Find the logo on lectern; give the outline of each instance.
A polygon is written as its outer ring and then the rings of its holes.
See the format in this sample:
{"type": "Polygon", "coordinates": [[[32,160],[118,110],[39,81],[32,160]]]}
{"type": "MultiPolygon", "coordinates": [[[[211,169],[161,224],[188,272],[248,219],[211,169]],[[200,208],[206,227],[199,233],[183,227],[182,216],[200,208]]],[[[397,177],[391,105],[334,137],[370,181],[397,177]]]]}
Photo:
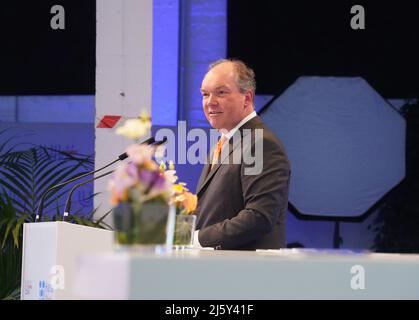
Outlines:
{"type": "Polygon", "coordinates": [[[32,281],[28,280],[25,280],[24,283],[24,295],[30,295],[33,288],[33,286],[32,281]]]}
{"type": "Polygon", "coordinates": [[[39,281],[39,287],[38,296],[39,300],[45,300],[45,294],[46,282],[44,280],[40,280],[42,281],[39,281]]]}

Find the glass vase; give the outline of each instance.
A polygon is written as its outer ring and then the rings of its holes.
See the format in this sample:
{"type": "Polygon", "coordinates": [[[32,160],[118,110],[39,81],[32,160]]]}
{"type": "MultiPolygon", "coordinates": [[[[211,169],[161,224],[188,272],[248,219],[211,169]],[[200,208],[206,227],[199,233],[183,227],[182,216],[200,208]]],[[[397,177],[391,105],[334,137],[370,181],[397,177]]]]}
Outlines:
{"type": "Polygon", "coordinates": [[[162,252],[169,251],[173,244],[175,217],[175,209],[162,201],[151,201],[140,204],[122,203],[113,209],[113,216],[115,236],[115,241],[118,248],[137,251],[162,252]]]}
{"type": "Polygon", "coordinates": [[[193,240],[196,222],[196,215],[182,215],[178,214],[180,215],[176,215],[176,219],[174,237],[174,243],[175,249],[184,249],[193,246],[193,240]]]}

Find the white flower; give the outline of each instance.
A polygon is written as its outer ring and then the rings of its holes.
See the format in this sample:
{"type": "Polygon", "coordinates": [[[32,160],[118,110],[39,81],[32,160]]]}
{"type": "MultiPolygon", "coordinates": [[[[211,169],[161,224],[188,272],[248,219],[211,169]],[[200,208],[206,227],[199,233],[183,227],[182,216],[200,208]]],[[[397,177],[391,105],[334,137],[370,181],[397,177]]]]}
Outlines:
{"type": "Polygon", "coordinates": [[[137,165],[141,165],[152,160],[153,152],[154,154],[154,149],[152,146],[146,145],[139,145],[135,144],[129,146],[126,151],[129,157],[132,161],[134,163],[137,165]]]}
{"type": "Polygon", "coordinates": [[[165,172],[164,170],[164,175],[169,182],[173,184],[178,180],[178,177],[176,175],[176,171],[174,170],[166,170],[165,172]]]}
{"type": "Polygon", "coordinates": [[[116,129],[116,134],[122,135],[128,138],[135,139],[137,139],[148,134],[151,128],[151,122],[148,120],[138,118],[134,119],[129,119],[125,121],[124,125],[116,129]]]}
{"type": "Polygon", "coordinates": [[[158,160],[163,159],[164,156],[166,151],[166,147],[162,145],[161,145],[157,147],[155,153],[155,158],[158,160]]]}

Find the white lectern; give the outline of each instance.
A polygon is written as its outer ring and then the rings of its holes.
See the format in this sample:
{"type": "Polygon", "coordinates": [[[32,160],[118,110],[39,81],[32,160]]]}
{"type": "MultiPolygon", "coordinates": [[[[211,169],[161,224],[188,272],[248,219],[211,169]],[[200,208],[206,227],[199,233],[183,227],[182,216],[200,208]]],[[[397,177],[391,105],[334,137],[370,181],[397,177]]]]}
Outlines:
{"type": "Polygon", "coordinates": [[[21,299],[24,300],[73,299],[78,298],[73,295],[73,281],[75,274],[75,259],[79,254],[107,251],[111,251],[113,247],[113,232],[108,230],[101,229],[63,222],[41,222],[37,223],[28,223],[24,224],[23,235],[23,253],[22,266],[21,299]]]}

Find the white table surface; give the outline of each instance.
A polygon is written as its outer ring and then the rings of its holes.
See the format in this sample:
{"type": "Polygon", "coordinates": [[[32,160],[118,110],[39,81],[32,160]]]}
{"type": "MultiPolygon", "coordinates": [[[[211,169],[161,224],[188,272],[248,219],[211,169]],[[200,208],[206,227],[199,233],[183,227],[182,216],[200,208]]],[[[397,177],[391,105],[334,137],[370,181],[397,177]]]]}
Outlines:
{"type": "Polygon", "coordinates": [[[248,300],[313,299],[419,299],[419,255],[364,253],[357,253],[349,251],[296,249],[248,251],[236,251],[187,249],[164,254],[113,252],[80,256],[77,260],[76,267],[75,294],[82,299],[156,299],[160,300],[185,299],[201,300],[226,299],[248,300]]]}

